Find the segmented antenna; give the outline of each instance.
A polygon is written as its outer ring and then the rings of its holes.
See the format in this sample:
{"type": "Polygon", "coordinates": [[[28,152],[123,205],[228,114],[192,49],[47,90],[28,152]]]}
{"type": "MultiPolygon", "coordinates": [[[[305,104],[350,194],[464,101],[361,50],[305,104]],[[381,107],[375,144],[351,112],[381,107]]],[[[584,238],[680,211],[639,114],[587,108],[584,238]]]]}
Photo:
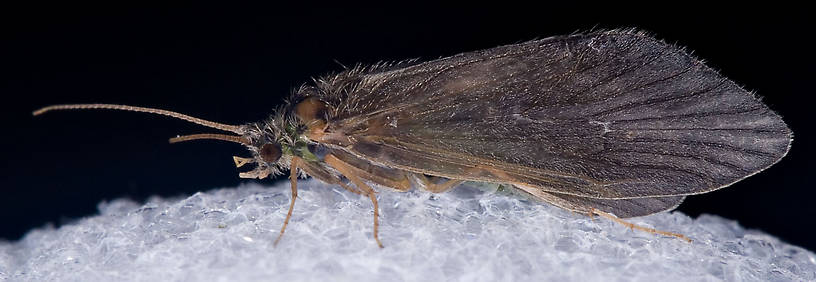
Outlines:
{"type": "Polygon", "coordinates": [[[243,134],[243,130],[241,126],[224,124],[206,120],[171,111],[159,109],[134,106],[111,104],[65,104],[61,105],[55,105],[44,107],[31,113],[35,116],[40,115],[47,112],[55,110],[67,110],[90,109],[106,109],[139,112],[162,115],[172,117],[208,127],[231,132],[238,134],[243,134]]]}
{"type": "Polygon", "coordinates": [[[170,143],[175,143],[194,140],[208,139],[225,141],[237,143],[245,145],[250,145],[249,141],[243,137],[223,134],[193,134],[189,135],[178,136],[170,139],[169,140],[170,143]]]}

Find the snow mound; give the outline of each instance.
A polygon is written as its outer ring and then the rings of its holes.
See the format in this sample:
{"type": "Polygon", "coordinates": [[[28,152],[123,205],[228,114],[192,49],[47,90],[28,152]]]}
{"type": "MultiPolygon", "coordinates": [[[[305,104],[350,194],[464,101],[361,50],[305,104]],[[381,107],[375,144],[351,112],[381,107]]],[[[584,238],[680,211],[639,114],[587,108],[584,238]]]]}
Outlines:
{"type": "Polygon", "coordinates": [[[379,249],[372,237],[372,206],[368,199],[315,180],[302,181],[293,217],[280,244],[272,247],[290,203],[288,181],[269,187],[249,183],[240,187],[201,192],[184,199],[153,198],[143,205],[127,200],[116,200],[99,204],[100,214],[58,228],[48,227],[31,231],[19,242],[0,242],[0,280],[19,281],[344,281],[543,281],[568,281],[741,280],[767,281],[816,280],[816,256],[810,251],[784,243],[771,236],[742,228],[735,222],[708,215],[693,219],[680,213],[664,213],[629,220],[634,223],[690,236],[692,242],[631,230],[603,218],[592,219],[551,206],[467,187],[459,187],[448,193],[434,194],[418,191],[403,193],[384,191],[378,195],[381,212],[380,237],[386,248],[379,249]]]}

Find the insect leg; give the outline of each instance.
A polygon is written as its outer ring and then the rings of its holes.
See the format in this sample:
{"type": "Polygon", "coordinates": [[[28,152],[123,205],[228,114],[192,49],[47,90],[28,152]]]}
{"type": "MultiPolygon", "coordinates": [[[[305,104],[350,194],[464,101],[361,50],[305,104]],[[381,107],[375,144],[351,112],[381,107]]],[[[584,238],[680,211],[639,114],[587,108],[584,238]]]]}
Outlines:
{"type": "Polygon", "coordinates": [[[650,197],[644,198],[622,199],[599,199],[547,192],[543,189],[539,187],[521,184],[513,184],[516,188],[528,194],[537,200],[549,203],[558,207],[578,213],[587,215],[591,217],[596,214],[614,221],[630,228],[657,234],[676,237],[690,242],[690,239],[681,234],[657,230],[632,224],[621,219],[648,215],[676,208],[683,200],[685,196],[650,197]]]}
{"type": "Polygon", "coordinates": [[[374,222],[373,235],[379,247],[384,248],[379,238],[378,233],[379,226],[378,219],[379,214],[377,201],[375,191],[361,180],[354,172],[352,167],[331,154],[327,154],[324,158],[325,163],[334,168],[354,183],[359,189],[363,190],[363,194],[369,197],[372,202],[374,209],[374,222]]]}
{"type": "Polygon", "coordinates": [[[350,154],[339,150],[332,150],[330,153],[333,157],[346,164],[349,169],[360,178],[369,182],[401,192],[405,192],[411,189],[411,182],[408,176],[408,172],[401,170],[379,166],[350,154]]]}
{"type": "Polygon", "coordinates": [[[352,186],[350,186],[347,184],[341,181],[337,182],[332,184],[337,184],[339,185],[346,190],[359,195],[364,195],[365,193],[365,192],[352,186]]]}
{"type": "Polygon", "coordinates": [[[306,172],[310,176],[326,183],[339,185],[348,191],[360,195],[364,192],[360,190],[343,182],[339,177],[327,171],[323,167],[316,164],[317,163],[304,162],[306,161],[300,163],[300,168],[306,172]]]}
{"type": "Polygon", "coordinates": [[[445,192],[451,189],[464,182],[464,180],[459,180],[449,179],[443,183],[435,183],[422,174],[416,173],[415,172],[414,177],[420,182],[418,186],[422,188],[422,190],[428,191],[434,193],[440,193],[445,192]]]}
{"type": "MultiPolygon", "coordinates": [[[[415,173],[414,175],[415,179],[419,181],[420,186],[423,190],[435,193],[441,193],[449,190],[466,181],[467,180],[455,179],[449,179],[445,182],[439,184],[435,183],[423,174],[415,173]]],[[[466,173],[474,175],[483,175],[487,174],[504,179],[512,179],[506,172],[482,165],[477,165],[477,166],[464,169],[466,173]]],[[[445,177],[436,177],[440,179],[445,177]]]]}
{"type": "Polygon", "coordinates": [[[690,243],[693,241],[684,235],[676,233],[669,232],[657,230],[652,228],[645,227],[633,224],[623,220],[613,215],[594,208],[592,208],[591,212],[600,216],[602,216],[628,227],[631,229],[635,229],[651,233],[656,234],[675,237],[682,239],[690,243]]]}
{"type": "Polygon", "coordinates": [[[294,205],[297,195],[297,181],[298,175],[297,170],[301,159],[297,157],[293,157],[291,162],[290,169],[291,203],[286,217],[283,225],[280,231],[279,235],[274,242],[273,245],[276,246],[282,237],[288,224],[293,212],[294,205]]]}

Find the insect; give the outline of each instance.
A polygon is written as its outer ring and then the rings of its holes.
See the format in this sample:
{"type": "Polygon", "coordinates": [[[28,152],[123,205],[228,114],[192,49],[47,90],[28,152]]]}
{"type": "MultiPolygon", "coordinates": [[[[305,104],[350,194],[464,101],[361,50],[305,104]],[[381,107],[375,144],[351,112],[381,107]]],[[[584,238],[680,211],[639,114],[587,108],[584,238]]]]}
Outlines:
{"type": "Polygon", "coordinates": [[[292,198],[289,209],[275,244],[280,240],[291,217],[297,193],[297,178],[307,175],[369,198],[374,206],[373,236],[380,248],[376,187],[404,191],[417,188],[437,193],[447,191],[466,181],[494,183],[513,188],[535,199],[575,212],[606,217],[636,229],[688,239],[682,235],[633,225],[620,220],[675,209],[687,195],[710,192],[730,185],[769,167],[786,155],[792,142],[792,133],[782,119],[753,95],[680,48],[633,30],[611,30],[565,35],[477,51],[425,62],[409,61],[355,67],[317,80],[296,90],[286,105],[277,109],[266,120],[242,125],[227,125],[164,110],[112,104],[53,105],[33,112],[34,116],[53,110],[84,109],[112,109],[165,115],[231,133],[185,135],[170,139],[171,143],[201,139],[215,139],[243,144],[250,151],[251,157],[233,157],[236,167],[252,166],[238,175],[243,178],[264,178],[289,172],[292,198]]]}

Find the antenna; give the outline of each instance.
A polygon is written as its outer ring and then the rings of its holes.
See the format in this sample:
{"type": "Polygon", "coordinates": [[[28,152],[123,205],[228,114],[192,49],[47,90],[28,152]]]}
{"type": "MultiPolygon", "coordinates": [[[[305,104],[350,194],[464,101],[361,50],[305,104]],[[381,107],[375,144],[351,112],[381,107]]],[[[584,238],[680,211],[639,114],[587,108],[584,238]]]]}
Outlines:
{"type": "Polygon", "coordinates": [[[72,110],[95,109],[105,109],[126,111],[139,112],[168,116],[174,118],[183,120],[208,127],[231,132],[238,134],[243,134],[243,130],[241,126],[235,125],[224,124],[206,120],[194,117],[171,111],[159,109],[134,106],[113,104],[65,104],[61,105],[54,105],[45,107],[32,112],[32,116],[37,116],[50,111],[57,110],[72,110]]]}
{"type": "Polygon", "coordinates": [[[250,145],[250,142],[243,137],[223,134],[193,134],[189,135],[178,136],[170,139],[169,140],[170,143],[175,143],[194,140],[210,139],[215,140],[219,140],[237,143],[245,145],[250,145]]]}

